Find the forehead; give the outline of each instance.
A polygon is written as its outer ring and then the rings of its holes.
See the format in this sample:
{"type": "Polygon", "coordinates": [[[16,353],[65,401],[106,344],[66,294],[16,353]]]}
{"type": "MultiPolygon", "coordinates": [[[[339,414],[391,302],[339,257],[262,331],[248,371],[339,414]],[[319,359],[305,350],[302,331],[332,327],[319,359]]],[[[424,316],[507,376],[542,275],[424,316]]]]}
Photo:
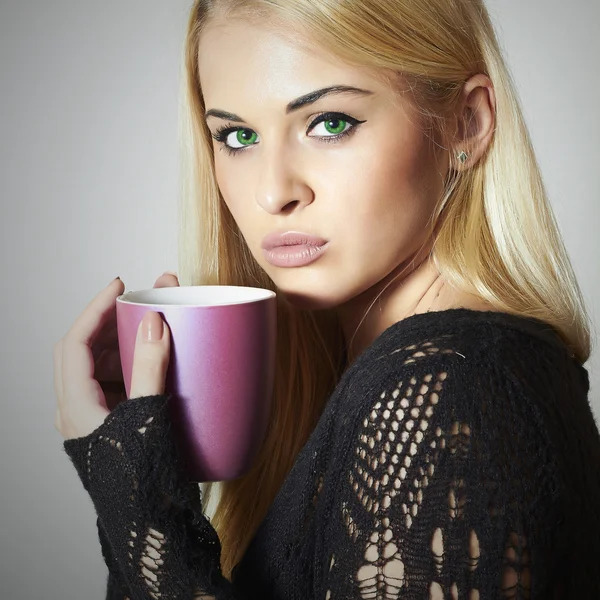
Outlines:
{"type": "Polygon", "coordinates": [[[208,108],[243,98],[252,98],[253,103],[285,103],[306,93],[332,85],[341,84],[370,89],[375,92],[390,92],[390,86],[385,84],[383,79],[367,68],[350,65],[332,55],[324,49],[308,40],[300,38],[292,39],[283,32],[272,26],[231,21],[210,23],[201,35],[199,50],[199,73],[203,95],[208,108]]]}

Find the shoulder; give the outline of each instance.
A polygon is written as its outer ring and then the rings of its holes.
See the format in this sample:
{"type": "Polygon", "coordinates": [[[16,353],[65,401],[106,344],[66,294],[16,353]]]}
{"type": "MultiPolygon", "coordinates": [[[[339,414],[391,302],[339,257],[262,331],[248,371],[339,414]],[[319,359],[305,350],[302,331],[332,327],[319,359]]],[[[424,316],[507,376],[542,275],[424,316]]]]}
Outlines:
{"type": "Polygon", "coordinates": [[[333,411],[332,435],[328,441],[329,462],[336,482],[344,477],[357,491],[369,475],[375,480],[395,483],[399,490],[403,482],[428,481],[442,494],[457,477],[478,489],[485,481],[491,485],[502,479],[508,489],[511,481],[536,482],[536,488],[546,490],[555,476],[559,447],[552,441],[557,439],[552,433],[558,425],[554,412],[544,408],[557,379],[527,375],[527,354],[521,354],[521,343],[537,349],[541,363],[556,360],[554,348],[545,348],[542,342],[526,340],[524,334],[490,323],[429,330],[417,336],[392,335],[365,357],[362,366],[351,373],[333,411]]]}
{"type": "Polygon", "coordinates": [[[561,370],[569,359],[568,352],[551,328],[538,321],[501,313],[488,313],[457,309],[413,317],[386,330],[370,348],[361,355],[349,374],[344,393],[340,399],[339,412],[342,416],[339,434],[355,433],[376,420],[386,423],[383,429],[399,426],[427,428],[432,421],[444,429],[452,429],[458,421],[467,422],[479,430],[499,426],[502,419],[535,422],[536,406],[557,383],[561,370]]]}
{"type": "Polygon", "coordinates": [[[532,365],[566,363],[570,356],[568,350],[554,329],[549,325],[538,320],[506,313],[465,309],[451,309],[439,312],[414,315],[389,327],[377,339],[357,360],[351,369],[351,379],[358,384],[372,385],[373,381],[387,375],[394,376],[424,370],[438,370],[446,366],[464,377],[474,377],[482,371],[511,369],[526,360],[532,365]]]}
{"type": "MultiPolygon", "coordinates": [[[[366,548],[381,549],[390,560],[384,569],[398,568],[398,580],[428,581],[431,566],[442,555],[449,573],[459,574],[471,548],[483,573],[488,573],[494,587],[501,578],[499,557],[512,552],[516,543],[532,551],[556,547],[563,491],[557,454],[564,451],[548,435],[548,418],[541,409],[545,396],[540,386],[520,384],[520,377],[541,381],[547,392],[555,382],[551,371],[566,355],[543,324],[490,315],[449,311],[441,315],[423,315],[389,329],[357,360],[347,377],[336,407],[333,439],[328,439],[325,502],[322,509],[324,548],[357,559],[357,567],[343,559],[331,576],[348,582],[350,570],[355,580],[375,572],[369,553],[347,552],[349,538],[366,548]],[[513,532],[522,532],[525,523],[528,537],[518,538],[513,532]],[[330,518],[340,508],[342,518],[330,518]],[[546,378],[533,371],[542,368],[546,378]]],[[[539,569],[545,558],[535,559],[539,569]]]]}

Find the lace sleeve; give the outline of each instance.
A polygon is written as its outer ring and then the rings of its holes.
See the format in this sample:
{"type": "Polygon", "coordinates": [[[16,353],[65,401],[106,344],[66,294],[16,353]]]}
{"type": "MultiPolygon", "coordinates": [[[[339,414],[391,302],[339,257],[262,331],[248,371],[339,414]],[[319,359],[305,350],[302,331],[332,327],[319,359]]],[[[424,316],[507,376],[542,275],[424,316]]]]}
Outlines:
{"type": "Polygon", "coordinates": [[[105,600],[123,600],[131,596],[126,583],[119,569],[118,563],[113,555],[111,547],[105,532],[98,518],[96,524],[103,558],[108,568],[108,576],[105,600]]]}
{"type": "Polygon", "coordinates": [[[560,513],[556,508],[558,494],[553,475],[553,462],[541,415],[535,408],[535,399],[524,395],[511,373],[459,353],[439,353],[417,348],[417,353],[389,373],[348,411],[336,439],[332,477],[336,484],[331,492],[323,538],[317,546],[321,585],[318,596],[323,598],[455,600],[555,598],[552,573],[560,571],[558,548],[560,513]]]}
{"type": "Polygon", "coordinates": [[[202,511],[201,494],[198,485],[187,481],[182,474],[174,442],[171,436],[168,408],[169,396],[154,396],[125,401],[117,406],[97,430],[85,437],[64,441],[64,447],[92,500],[98,516],[97,523],[102,552],[109,571],[107,598],[111,600],[178,600],[198,598],[234,599],[240,596],[233,593],[231,583],[223,577],[220,566],[221,545],[216,532],[202,511]]]}

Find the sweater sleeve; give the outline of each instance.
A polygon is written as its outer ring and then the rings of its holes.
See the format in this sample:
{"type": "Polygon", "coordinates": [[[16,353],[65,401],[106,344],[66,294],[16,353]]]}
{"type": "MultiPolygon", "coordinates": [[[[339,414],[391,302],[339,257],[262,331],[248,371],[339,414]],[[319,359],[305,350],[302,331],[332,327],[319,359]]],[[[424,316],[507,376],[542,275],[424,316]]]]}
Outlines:
{"type": "Polygon", "coordinates": [[[109,571],[106,600],[184,600],[198,598],[231,600],[244,598],[223,575],[220,566],[221,545],[216,532],[203,512],[199,485],[184,478],[171,432],[168,411],[169,395],[161,395],[128,400],[118,405],[99,428],[87,436],[65,441],[63,445],[94,505],[97,515],[97,528],[103,556],[109,571]]]}
{"type": "Polygon", "coordinates": [[[523,378],[540,381],[542,374],[495,364],[488,357],[466,356],[451,350],[443,352],[429,344],[394,358],[395,366],[363,385],[349,387],[357,398],[347,398],[340,410],[340,425],[334,438],[333,459],[327,476],[332,483],[323,515],[323,533],[316,547],[316,597],[370,599],[496,599],[562,598],[555,575],[561,572],[561,494],[555,479],[554,453],[545,430],[539,398],[523,378]]]}

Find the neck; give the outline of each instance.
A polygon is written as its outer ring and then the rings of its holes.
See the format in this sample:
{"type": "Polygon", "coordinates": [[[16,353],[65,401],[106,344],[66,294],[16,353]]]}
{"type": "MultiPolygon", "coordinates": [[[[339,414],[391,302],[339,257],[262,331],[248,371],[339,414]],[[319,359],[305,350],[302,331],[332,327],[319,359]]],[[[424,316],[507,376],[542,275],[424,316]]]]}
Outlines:
{"type": "Polygon", "coordinates": [[[392,272],[376,285],[338,308],[338,312],[345,337],[349,364],[384,331],[393,324],[409,316],[428,311],[439,294],[443,285],[443,281],[434,265],[430,255],[431,246],[427,245],[397,266],[392,272]]]}

